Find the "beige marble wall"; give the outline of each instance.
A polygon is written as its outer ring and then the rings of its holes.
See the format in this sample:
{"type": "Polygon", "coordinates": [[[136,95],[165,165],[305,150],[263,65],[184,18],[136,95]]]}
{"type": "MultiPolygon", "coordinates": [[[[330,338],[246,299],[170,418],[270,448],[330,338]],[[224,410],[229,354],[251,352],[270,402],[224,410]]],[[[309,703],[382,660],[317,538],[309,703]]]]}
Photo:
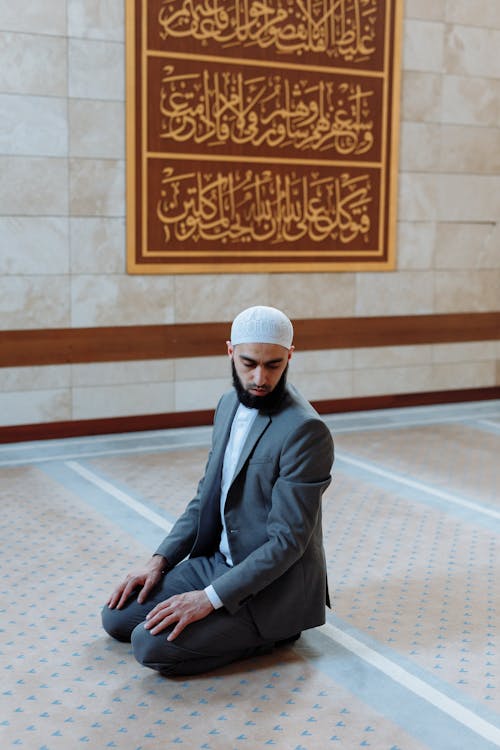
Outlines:
{"type": "MultiPolygon", "coordinates": [[[[283,274],[163,276],[127,276],[125,269],[125,225],[124,0],[34,0],[20,7],[7,0],[0,0],[0,325],[0,330],[189,322],[229,319],[244,306],[258,302],[283,307],[291,317],[339,317],[492,311],[498,308],[500,291],[500,4],[495,0],[405,0],[401,113],[401,147],[398,224],[398,268],[393,273],[283,274]]],[[[0,425],[211,408],[229,381],[223,342],[220,356],[196,360],[0,370],[0,425]]],[[[297,353],[291,369],[294,379],[311,399],[324,399],[414,391],[488,386],[499,382],[498,344],[481,344],[297,353]]]]}

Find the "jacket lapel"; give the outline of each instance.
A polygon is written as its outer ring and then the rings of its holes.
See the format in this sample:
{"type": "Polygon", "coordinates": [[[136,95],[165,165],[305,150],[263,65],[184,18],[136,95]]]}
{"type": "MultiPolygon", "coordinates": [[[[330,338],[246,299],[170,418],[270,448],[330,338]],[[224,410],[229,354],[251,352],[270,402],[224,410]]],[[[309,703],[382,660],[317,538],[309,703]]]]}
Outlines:
{"type": "Polygon", "coordinates": [[[244,444],[239,458],[236,467],[233,478],[233,482],[243,467],[256,444],[272,420],[268,415],[264,415],[259,412],[252,425],[250,431],[244,444]]]}
{"type": "Polygon", "coordinates": [[[220,505],[221,480],[223,459],[232,423],[237,406],[237,398],[230,399],[220,405],[216,417],[213,430],[212,452],[207,467],[200,500],[200,509],[197,538],[190,555],[198,554],[200,549],[206,551],[213,544],[213,539],[219,539],[221,530],[220,505]]]}
{"type": "Polygon", "coordinates": [[[225,412],[226,413],[220,415],[220,423],[218,426],[218,430],[220,430],[220,438],[216,440],[217,444],[214,448],[214,457],[217,462],[222,462],[229,437],[233,421],[238,405],[237,403],[233,403],[225,412]]]}
{"type": "Polygon", "coordinates": [[[238,406],[236,395],[233,399],[228,400],[228,404],[220,407],[221,411],[217,414],[217,421],[213,428],[217,430],[217,436],[213,441],[212,453],[209,464],[207,468],[207,477],[205,483],[205,491],[211,497],[220,493],[220,487],[223,459],[235,413],[238,406]]]}

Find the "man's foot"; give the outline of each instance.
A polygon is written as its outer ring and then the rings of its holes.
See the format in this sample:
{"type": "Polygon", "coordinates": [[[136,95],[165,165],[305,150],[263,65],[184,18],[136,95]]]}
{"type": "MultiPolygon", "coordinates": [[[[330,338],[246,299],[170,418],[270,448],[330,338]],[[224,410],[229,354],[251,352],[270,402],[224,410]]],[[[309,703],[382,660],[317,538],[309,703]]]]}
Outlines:
{"type": "Polygon", "coordinates": [[[281,647],[290,645],[299,639],[301,635],[300,631],[299,633],[293,635],[289,637],[275,642],[275,647],[281,647]]]}

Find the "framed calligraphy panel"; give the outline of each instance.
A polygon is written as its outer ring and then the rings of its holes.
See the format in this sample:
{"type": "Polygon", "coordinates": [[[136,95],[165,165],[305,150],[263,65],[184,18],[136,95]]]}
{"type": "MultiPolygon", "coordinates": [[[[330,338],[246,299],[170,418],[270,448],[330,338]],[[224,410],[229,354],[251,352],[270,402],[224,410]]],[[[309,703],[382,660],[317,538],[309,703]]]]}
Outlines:
{"type": "Polygon", "coordinates": [[[127,0],[127,220],[128,272],[139,273],[295,272],[352,270],[388,270],[394,268],[398,158],[401,3],[396,0],[127,0]]]}

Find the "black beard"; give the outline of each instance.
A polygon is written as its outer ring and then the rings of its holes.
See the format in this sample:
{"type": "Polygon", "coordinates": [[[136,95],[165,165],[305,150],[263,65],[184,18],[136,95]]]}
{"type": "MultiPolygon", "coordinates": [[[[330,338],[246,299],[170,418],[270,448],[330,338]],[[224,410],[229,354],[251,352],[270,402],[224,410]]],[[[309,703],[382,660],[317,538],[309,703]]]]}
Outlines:
{"type": "Polygon", "coordinates": [[[255,396],[248,392],[243,386],[238,375],[233,361],[231,361],[232,371],[233,385],[236,391],[240,403],[249,408],[254,408],[265,413],[271,413],[277,411],[286,396],[286,385],[287,379],[288,363],[279,381],[272,391],[263,396],[255,396]]]}

